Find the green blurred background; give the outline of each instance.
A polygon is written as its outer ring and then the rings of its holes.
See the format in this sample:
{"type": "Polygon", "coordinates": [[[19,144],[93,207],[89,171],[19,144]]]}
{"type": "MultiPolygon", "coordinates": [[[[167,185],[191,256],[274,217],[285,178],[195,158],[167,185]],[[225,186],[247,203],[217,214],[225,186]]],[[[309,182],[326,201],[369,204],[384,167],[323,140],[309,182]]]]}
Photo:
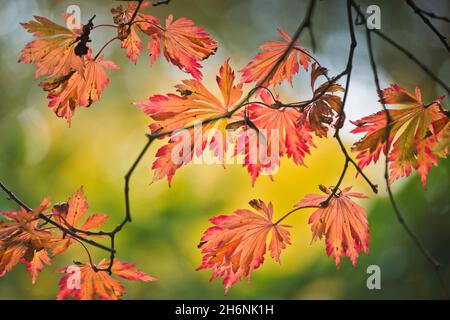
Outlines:
{"type": "MultiPolygon", "coordinates": [[[[238,283],[225,296],[220,281],[209,282],[210,271],[194,271],[202,259],[196,245],[211,216],[231,213],[234,209],[247,207],[247,202],[255,197],[274,202],[276,216],[281,216],[307,193],[316,192],[318,183],[335,184],[344,160],[335,141],[316,139],[317,148],[306,158],[307,168],[293,165],[291,161],[284,161],[273,182],[263,176],[251,188],[251,180],[245,169],[237,165],[224,169],[220,166],[190,165],[178,171],[170,189],[166,181],[152,182],[151,164],[158,145],[153,146],[136,171],[131,186],[133,221],[118,237],[117,249],[121,260],[137,263],[139,268],[161,280],[151,284],[126,282],[126,299],[192,299],[197,298],[258,299],[356,299],[443,298],[435,274],[396,220],[387,200],[382,178],[382,166],[368,167],[367,174],[380,185],[380,195],[374,196],[363,182],[350,172],[343,183],[369,195],[372,199],[360,202],[368,211],[371,235],[370,255],[362,254],[355,269],[346,258],[338,271],[332,259],[326,256],[323,242],[310,243],[311,234],[307,221],[311,211],[302,211],[286,220],[292,226],[292,244],[282,253],[282,265],[275,264],[267,255],[265,264],[253,273],[251,283],[238,283]],[[381,266],[382,290],[366,289],[367,267],[373,264],[381,266]]],[[[117,5],[117,1],[3,1],[0,16],[0,100],[0,178],[28,204],[35,206],[49,194],[54,202],[65,201],[80,185],[84,186],[92,211],[111,214],[109,227],[113,227],[123,216],[123,176],[144,144],[149,118],[131,104],[154,94],[174,91],[172,86],[188,76],[161,58],[151,67],[145,52],[135,67],[127,58],[117,42],[106,50],[106,58],[114,60],[122,69],[110,72],[111,85],[104,91],[102,100],[88,109],[78,109],[71,128],[48,108],[45,96],[34,79],[34,67],[16,63],[20,50],[32,38],[18,24],[40,15],[62,22],[61,15],[69,5],[80,5],[83,22],[96,13],[96,24],[111,22],[110,8],[117,5]]],[[[205,28],[221,45],[217,53],[203,63],[204,82],[216,92],[215,76],[224,59],[230,57],[234,69],[242,68],[263,42],[277,37],[276,28],[280,27],[292,34],[304,14],[308,1],[292,0],[173,0],[169,6],[160,6],[147,11],[163,19],[172,12],[176,17],[186,16],[205,28]]],[[[426,191],[415,174],[409,179],[396,182],[394,188],[400,208],[420,239],[443,264],[446,281],[450,283],[450,244],[449,160],[441,160],[439,167],[431,170],[426,191]]],[[[381,7],[382,30],[407,47],[448,83],[450,64],[448,54],[434,35],[402,1],[373,1],[360,1],[364,9],[369,4],[377,4],[381,7]]],[[[316,56],[332,75],[340,72],[345,66],[349,44],[344,1],[318,1],[313,23],[317,44],[316,56]]],[[[59,276],[52,271],[84,256],[74,245],[69,254],[53,260],[54,267],[45,269],[33,287],[23,265],[0,279],[0,299],[54,299],[59,276]]],[[[421,86],[425,100],[429,101],[444,93],[414,65],[394,49],[375,39],[377,59],[382,67],[382,87],[395,81],[410,90],[417,84],[421,86]]],[[[358,46],[347,109],[347,119],[354,120],[378,110],[363,31],[358,28],[358,46]]],[[[308,99],[308,77],[301,71],[293,87],[283,86],[280,93],[287,101],[308,99]]],[[[417,1],[425,9],[442,14],[449,11],[449,2],[443,1],[417,1]]],[[[98,29],[93,32],[94,51],[114,35],[114,30],[98,29]]],[[[15,204],[0,196],[0,209],[13,209],[15,204]]],[[[343,137],[349,145],[358,138],[347,133],[352,126],[347,124],[343,137]]],[[[310,38],[306,34],[300,38],[303,45],[311,49],[310,38]]],[[[436,23],[437,27],[448,33],[448,25],[436,23]]],[[[105,253],[94,251],[100,260],[105,253]]]]}

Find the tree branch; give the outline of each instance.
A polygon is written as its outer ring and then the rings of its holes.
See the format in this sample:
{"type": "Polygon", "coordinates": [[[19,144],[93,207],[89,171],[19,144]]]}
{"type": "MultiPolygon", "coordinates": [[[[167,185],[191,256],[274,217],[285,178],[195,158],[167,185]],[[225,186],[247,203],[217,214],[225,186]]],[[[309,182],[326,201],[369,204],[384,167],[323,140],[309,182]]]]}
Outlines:
{"type": "MultiPolygon", "coordinates": [[[[63,232],[83,242],[111,253],[115,252],[114,248],[110,248],[104,245],[83,237],[79,235],[71,229],[66,228],[45,215],[41,213],[39,214],[39,218],[61,230],[63,232]]],[[[17,203],[17,204],[28,212],[34,211],[33,209],[27,205],[21,200],[10,190],[0,181],[0,188],[8,195],[9,199],[17,203]]]]}
{"type": "Polygon", "coordinates": [[[443,44],[449,53],[450,51],[450,46],[448,42],[447,43],[447,38],[442,34],[436,28],[432,23],[426,16],[425,12],[420,8],[417,6],[413,0],[406,0],[406,2],[423,21],[436,35],[443,44]]]}
{"type": "Polygon", "coordinates": [[[442,274],[441,273],[441,263],[435,258],[431,254],[420,241],[415,233],[405,220],[396,202],[389,182],[389,156],[388,156],[390,149],[390,136],[392,125],[392,119],[388,110],[380,95],[381,91],[381,88],[379,79],[377,66],[375,60],[371,34],[374,29],[369,29],[366,24],[364,15],[359,17],[363,19],[366,32],[366,37],[370,63],[372,69],[373,77],[380,103],[385,113],[386,119],[386,134],[385,138],[386,142],[386,147],[384,151],[385,155],[384,172],[384,177],[390,202],[398,221],[413,241],[427,261],[431,264],[435,271],[441,285],[446,295],[446,297],[450,299],[450,292],[449,292],[442,274]]]}

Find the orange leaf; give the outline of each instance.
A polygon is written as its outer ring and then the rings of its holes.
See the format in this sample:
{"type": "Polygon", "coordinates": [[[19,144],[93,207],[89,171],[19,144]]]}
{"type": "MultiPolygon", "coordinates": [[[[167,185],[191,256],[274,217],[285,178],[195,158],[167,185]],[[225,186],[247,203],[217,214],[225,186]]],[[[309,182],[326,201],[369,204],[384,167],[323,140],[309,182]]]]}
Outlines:
{"type": "MultiPolygon", "coordinates": [[[[65,268],[57,271],[65,274],[59,282],[60,289],[57,295],[57,300],[63,300],[71,297],[78,300],[92,300],[96,299],[109,300],[117,300],[121,298],[125,291],[120,281],[112,277],[105,271],[95,271],[89,263],[83,265],[78,265],[78,272],[74,270],[76,268],[65,268]],[[79,287],[76,286],[76,280],[79,280],[79,287]],[[72,278],[79,276],[79,279],[72,278]]],[[[125,263],[115,259],[111,270],[113,275],[129,280],[135,280],[147,282],[157,281],[157,279],[149,276],[140,270],[134,268],[134,264],[125,263]]],[[[99,269],[106,269],[109,265],[109,261],[103,260],[95,267],[99,269]]]]}
{"type": "MultiPolygon", "coordinates": [[[[447,116],[441,113],[439,105],[444,97],[439,98],[428,104],[423,104],[420,88],[416,87],[414,96],[398,85],[394,84],[380,92],[381,100],[386,104],[402,105],[403,109],[388,109],[392,122],[390,136],[389,164],[390,174],[390,183],[403,176],[409,176],[413,169],[418,171],[423,185],[425,188],[427,175],[432,165],[438,166],[438,157],[445,157],[448,152],[448,147],[439,148],[439,144],[448,137],[450,129],[449,120],[447,116]]],[[[357,157],[359,161],[358,165],[362,168],[372,162],[376,163],[381,153],[386,147],[386,117],[383,110],[354,122],[357,127],[351,131],[355,133],[365,133],[364,137],[354,144],[352,150],[358,153],[357,157]]]]}
{"type": "MultiPolygon", "coordinates": [[[[81,226],[81,220],[85,216],[88,209],[88,203],[83,191],[83,187],[79,187],[81,188],[71,196],[67,203],[55,205],[53,209],[53,213],[56,221],[64,226],[71,227],[86,231],[103,226],[109,215],[96,213],[89,216],[81,226]]],[[[52,256],[58,255],[66,251],[75,240],[69,235],[65,235],[55,243],[52,249],[52,256]]]]}
{"type": "Polygon", "coordinates": [[[38,226],[39,215],[49,207],[50,203],[50,199],[46,198],[41,203],[40,207],[28,213],[24,208],[20,211],[1,211],[0,213],[7,221],[0,221],[0,278],[10,271],[21,261],[27,264],[27,269],[30,273],[32,277],[32,283],[34,284],[38,274],[43,268],[42,262],[49,265],[50,261],[47,254],[47,250],[52,246],[54,239],[49,230],[38,226]]]}
{"type": "Polygon", "coordinates": [[[286,155],[288,158],[292,158],[294,162],[299,165],[305,165],[303,160],[306,154],[310,152],[310,147],[315,146],[310,132],[306,125],[300,126],[299,124],[301,113],[297,108],[281,107],[277,105],[278,101],[274,101],[270,94],[266,91],[260,91],[259,96],[266,106],[259,104],[250,104],[247,109],[251,121],[258,129],[258,135],[255,129],[248,128],[242,131],[238,138],[240,140],[237,145],[241,148],[235,151],[238,153],[245,153],[244,163],[252,177],[252,184],[254,184],[257,177],[263,172],[269,175],[277,170],[280,164],[280,158],[286,155]],[[272,143],[278,143],[277,148],[273,148],[272,143]],[[245,150],[241,147],[245,145],[245,150]]]}
{"type": "MultiPolygon", "coordinates": [[[[366,198],[366,196],[360,193],[350,192],[351,187],[347,187],[333,196],[329,202],[327,207],[317,209],[310,217],[309,222],[313,234],[312,241],[325,237],[327,256],[333,255],[337,268],[340,268],[341,257],[345,256],[349,257],[355,267],[359,256],[359,252],[363,250],[369,254],[369,230],[365,209],[355,203],[351,198],[366,198]]],[[[321,185],[321,189],[326,191],[325,195],[307,194],[304,199],[297,203],[295,207],[308,207],[315,206],[319,207],[328,197],[331,192],[321,185]]]]}
{"type": "Polygon", "coordinates": [[[135,64],[142,51],[142,41],[138,35],[138,31],[150,37],[147,45],[150,56],[150,62],[154,63],[161,53],[161,44],[162,46],[165,59],[191,75],[197,80],[201,80],[202,76],[200,70],[201,66],[199,62],[207,58],[217,50],[217,42],[208,35],[201,27],[195,26],[194,22],[186,18],[181,18],[173,21],[173,16],[169,15],[166,20],[166,27],[163,27],[159,19],[153,16],[141,13],[141,11],[151,7],[151,2],[143,2],[130,28],[127,24],[132,18],[137,6],[137,2],[128,2],[126,9],[121,6],[111,10],[114,15],[114,21],[118,26],[118,36],[122,40],[121,47],[126,48],[127,58],[128,56],[135,64]]]}
{"type": "Polygon", "coordinates": [[[196,80],[202,80],[202,74],[199,70],[202,66],[198,63],[216,52],[218,46],[216,41],[207,34],[202,27],[196,26],[192,20],[185,18],[181,18],[174,21],[172,15],[169,15],[166,20],[166,27],[158,26],[152,26],[148,28],[146,32],[153,37],[148,44],[148,48],[151,54],[151,62],[155,61],[160,52],[160,44],[162,44],[164,55],[166,60],[177,66],[182,70],[192,75],[196,80]]]}
{"type": "MultiPolygon", "coordinates": [[[[155,121],[150,126],[152,133],[161,132],[168,132],[183,128],[213,117],[223,116],[232,109],[238,101],[242,94],[242,85],[235,85],[235,79],[234,72],[229,64],[229,60],[226,60],[220,69],[219,74],[216,79],[219,88],[222,94],[222,99],[219,99],[214,95],[198,80],[184,80],[182,84],[175,86],[181,94],[156,95],[151,97],[144,101],[136,103],[139,107],[155,121]]],[[[191,162],[195,148],[196,155],[200,155],[205,148],[207,143],[212,141],[202,141],[201,134],[207,130],[223,132],[230,119],[222,119],[215,122],[216,123],[202,124],[202,130],[197,134],[193,132],[196,130],[189,130],[189,137],[192,143],[189,150],[186,154],[181,154],[179,163],[175,163],[172,158],[172,153],[178,151],[173,149],[179,144],[178,137],[172,137],[167,144],[160,148],[157,152],[157,159],[153,164],[155,175],[154,179],[158,180],[167,176],[170,184],[172,178],[178,168],[182,165],[191,162]]]]}
{"type": "MultiPolygon", "coordinates": [[[[327,70],[326,68],[317,66],[316,62],[312,65],[311,78],[311,88],[314,92],[312,100],[315,100],[313,102],[304,107],[300,121],[301,124],[305,124],[319,137],[327,137],[328,127],[336,128],[340,125],[338,123],[338,118],[341,108],[341,98],[333,93],[345,90],[338,84],[326,81],[316,88],[315,83],[318,77],[326,74],[327,70]]],[[[341,125],[344,121],[344,113],[341,121],[341,125]]]]}
{"type": "Polygon", "coordinates": [[[83,59],[75,54],[74,49],[77,43],[77,37],[81,34],[80,30],[70,30],[44,17],[35,16],[35,21],[31,21],[21,24],[25,29],[39,39],[28,43],[21,53],[19,58],[19,62],[28,63],[32,63],[38,67],[35,74],[36,78],[45,75],[52,77],[61,77],[65,76],[75,69],[80,69],[83,64],[83,59]]]}
{"type": "Polygon", "coordinates": [[[271,238],[269,246],[269,250],[273,259],[278,262],[280,261],[280,253],[290,242],[290,234],[285,228],[289,226],[275,224],[272,222],[273,216],[273,208],[271,203],[267,206],[262,200],[253,200],[249,203],[258,213],[246,209],[236,210],[233,215],[223,215],[212,218],[210,221],[214,226],[207,229],[201,238],[199,248],[201,248],[203,256],[202,265],[196,270],[207,269],[213,270],[212,280],[218,277],[224,277],[225,293],[234,284],[245,277],[249,280],[251,272],[259,267],[264,261],[264,256],[266,252],[266,244],[269,233],[271,233],[271,238]]]}
{"type": "Polygon", "coordinates": [[[27,271],[31,274],[32,278],[32,283],[34,284],[36,280],[38,273],[42,271],[44,267],[44,263],[47,265],[51,265],[51,261],[47,251],[45,249],[41,249],[43,250],[35,251],[32,260],[28,263],[26,267],[27,271]]]}
{"type": "MultiPolygon", "coordinates": [[[[292,39],[282,29],[277,29],[284,41],[269,41],[260,46],[261,52],[256,55],[244,68],[239,71],[242,73],[242,81],[246,83],[255,82],[255,81],[259,84],[268,76],[271,69],[275,66],[277,62],[283,55],[288,48],[292,39]]],[[[308,71],[309,64],[311,59],[306,49],[298,45],[298,41],[270,77],[266,83],[268,85],[273,85],[280,84],[286,80],[292,85],[293,76],[299,71],[299,64],[303,67],[305,71],[308,71]]]]}
{"type": "Polygon", "coordinates": [[[113,62],[100,59],[92,60],[89,54],[83,57],[84,65],[81,69],[74,70],[63,76],[47,81],[41,82],[40,85],[44,90],[48,92],[49,105],[58,117],[64,118],[70,123],[77,107],[89,107],[93,103],[99,100],[104,89],[109,83],[109,79],[108,75],[104,69],[119,69],[113,62]]]}
{"type": "Polygon", "coordinates": [[[153,26],[160,26],[160,20],[153,16],[141,13],[141,11],[150,7],[152,4],[146,1],[141,4],[139,12],[136,15],[134,22],[130,28],[127,24],[131,19],[137,7],[137,2],[128,2],[125,10],[122,5],[121,5],[116,8],[111,9],[111,12],[114,16],[114,21],[118,26],[118,35],[121,40],[121,47],[126,49],[126,56],[136,64],[139,57],[142,51],[142,42],[137,31],[144,32],[153,26]]]}

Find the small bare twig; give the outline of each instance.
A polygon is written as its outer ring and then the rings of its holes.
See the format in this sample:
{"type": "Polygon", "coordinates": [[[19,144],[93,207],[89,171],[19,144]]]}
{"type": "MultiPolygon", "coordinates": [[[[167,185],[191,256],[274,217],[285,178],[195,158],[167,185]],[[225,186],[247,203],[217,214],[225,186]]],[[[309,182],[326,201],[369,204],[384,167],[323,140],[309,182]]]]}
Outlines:
{"type": "Polygon", "coordinates": [[[417,6],[413,0],[406,0],[406,2],[423,21],[436,35],[443,44],[449,53],[450,51],[450,46],[448,42],[446,37],[441,33],[439,31],[427,17],[426,15],[429,15],[429,13],[425,13],[422,9],[417,6]]]}
{"type": "MultiPolygon", "coordinates": [[[[359,17],[364,23],[368,50],[370,63],[377,92],[380,97],[380,103],[386,115],[386,136],[385,134],[386,147],[384,151],[385,155],[384,173],[384,177],[390,202],[398,221],[413,241],[427,261],[433,266],[440,283],[448,299],[450,299],[450,294],[442,274],[441,273],[441,263],[434,257],[431,254],[418,238],[416,234],[405,220],[395,200],[389,181],[389,159],[388,155],[390,150],[390,138],[392,126],[392,119],[388,110],[380,95],[381,89],[378,73],[378,69],[376,64],[372,42],[372,33],[375,29],[369,29],[365,21],[365,16],[360,12],[358,12],[359,17]]],[[[358,8],[352,0],[354,8],[358,8]]]]}

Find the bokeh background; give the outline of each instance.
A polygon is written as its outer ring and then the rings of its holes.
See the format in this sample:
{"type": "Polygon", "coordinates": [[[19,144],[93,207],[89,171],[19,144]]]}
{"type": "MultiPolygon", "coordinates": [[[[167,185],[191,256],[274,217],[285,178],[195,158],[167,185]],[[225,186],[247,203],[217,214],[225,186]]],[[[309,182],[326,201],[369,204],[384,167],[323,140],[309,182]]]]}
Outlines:
{"type": "MultiPolygon", "coordinates": [[[[380,195],[373,195],[365,184],[350,171],[343,184],[370,195],[370,200],[360,201],[368,211],[371,235],[370,255],[362,254],[355,269],[346,258],[338,271],[332,259],[326,256],[323,242],[310,243],[311,235],[307,220],[312,211],[303,211],[291,216],[286,222],[292,225],[292,244],[282,253],[282,266],[267,258],[263,266],[253,273],[251,283],[238,283],[225,297],[220,281],[209,282],[210,271],[194,271],[202,259],[196,245],[210,217],[246,207],[249,200],[257,198],[273,202],[276,216],[281,216],[306,194],[318,191],[317,184],[332,185],[336,181],[344,160],[335,141],[331,139],[316,140],[317,147],[306,159],[308,168],[296,166],[286,159],[272,181],[262,176],[252,189],[249,174],[239,165],[220,166],[190,165],[178,171],[170,189],[166,181],[152,182],[151,164],[158,146],[154,145],[136,171],[131,186],[133,221],[118,237],[117,249],[121,260],[137,263],[139,268],[161,280],[155,284],[124,282],[127,289],[125,299],[192,299],[196,298],[257,299],[356,299],[443,298],[435,274],[396,220],[388,202],[383,184],[381,166],[371,166],[366,173],[380,185],[380,195]],[[367,266],[380,265],[382,278],[382,290],[366,289],[367,266]]],[[[109,227],[114,226],[123,216],[123,176],[144,144],[149,119],[131,103],[154,94],[172,92],[174,85],[188,76],[161,58],[151,67],[145,52],[136,66],[125,58],[125,53],[116,42],[105,51],[106,58],[114,60],[122,69],[110,72],[111,85],[104,91],[102,100],[88,109],[78,109],[71,128],[48,108],[45,96],[34,77],[34,67],[16,63],[20,50],[32,38],[18,24],[38,14],[62,22],[61,15],[69,5],[80,5],[83,22],[96,13],[95,24],[112,22],[109,11],[118,1],[88,1],[2,0],[0,15],[0,178],[27,203],[34,207],[48,194],[56,202],[65,200],[83,184],[92,211],[111,214],[109,227]]],[[[264,41],[277,38],[276,28],[280,27],[292,34],[303,17],[308,2],[297,0],[173,0],[170,5],[154,8],[148,11],[163,19],[169,14],[188,17],[207,29],[221,45],[217,53],[203,63],[204,82],[216,92],[215,76],[224,59],[231,57],[232,67],[241,69],[264,41]]],[[[416,174],[395,183],[394,189],[400,208],[420,239],[443,264],[446,281],[450,283],[450,244],[449,160],[441,160],[439,167],[431,170],[426,191],[422,187],[416,174]]],[[[448,83],[450,66],[449,55],[438,40],[403,1],[372,1],[360,1],[364,9],[370,3],[381,7],[382,30],[408,48],[448,83]]],[[[317,44],[315,55],[334,75],[345,67],[349,43],[344,1],[318,1],[313,23],[317,44]]],[[[84,258],[84,253],[74,245],[69,254],[55,259],[53,267],[45,269],[33,287],[23,265],[0,279],[0,299],[55,299],[58,277],[52,270],[84,258]]],[[[411,91],[416,84],[421,86],[425,100],[430,101],[443,93],[430,79],[400,53],[375,38],[377,59],[381,67],[383,87],[395,81],[411,91]]],[[[347,110],[347,119],[354,120],[378,110],[363,31],[358,27],[358,43],[347,110]]],[[[297,101],[308,98],[308,77],[301,71],[293,87],[283,86],[279,92],[284,99],[297,101]]],[[[93,47],[95,51],[114,35],[115,30],[106,28],[93,31],[93,47]]],[[[425,9],[442,14],[449,13],[449,1],[416,1],[425,9]]],[[[349,146],[359,137],[347,134],[352,125],[346,124],[344,137],[349,146]]],[[[15,204],[0,196],[0,209],[13,209],[15,204]]],[[[310,37],[306,34],[300,38],[303,45],[311,49],[310,37]]],[[[436,22],[438,28],[448,34],[448,24],[436,22]]],[[[95,257],[100,260],[105,253],[94,251],[95,257]]]]}

